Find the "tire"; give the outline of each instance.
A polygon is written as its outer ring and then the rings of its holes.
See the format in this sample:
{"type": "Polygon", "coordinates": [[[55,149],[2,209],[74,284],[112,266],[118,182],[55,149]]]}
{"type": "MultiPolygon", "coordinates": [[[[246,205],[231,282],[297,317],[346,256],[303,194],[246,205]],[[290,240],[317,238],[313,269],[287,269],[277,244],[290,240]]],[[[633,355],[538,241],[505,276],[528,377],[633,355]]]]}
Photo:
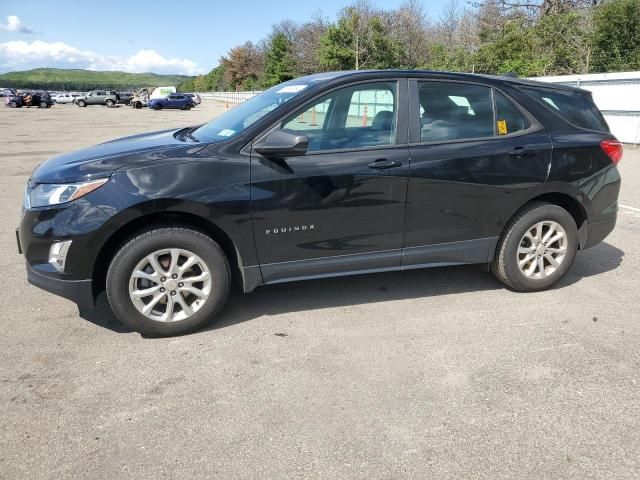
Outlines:
{"type": "Polygon", "coordinates": [[[83,100],[78,100],[77,102],[76,100],[76,105],[80,107],[86,107],[87,105],[85,101],[83,100]]]}
{"type": "Polygon", "coordinates": [[[158,111],[163,109],[163,106],[161,104],[157,104],[153,106],[153,110],[154,110],[158,111]]]}
{"type": "Polygon", "coordinates": [[[108,99],[107,101],[106,99],[105,105],[110,108],[112,108],[115,104],[116,103],[112,100],[108,99]]]}
{"type": "Polygon", "coordinates": [[[189,105],[185,105],[183,108],[183,110],[187,110],[187,111],[191,109],[192,107],[189,105]]]}
{"type": "Polygon", "coordinates": [[[48,108],[48,106],[47,102],[42,101],[41,103],[40,101],[39,107],[42,108],[48,108]]]}
{"type": "MultiPolygon", "coordinates": [[[[150,230],[134,237],[123,246],[114,257],[109,267],[106,282],[108,300],[115,315],[123,323],[146,336],[168,336],[185,334],[201,328],[211,322],[214,316],[224,307],[229,293],[231,276],[228,260],[219,245],[209,237],[195,230],[187,228],[168,227],[150,230]],[[208,296],[192,315],[185,318],[169,322],[153,319],[141,312],[134,304],[129,292],[132,284],[141,280],[132,280],[132,274],[135,268],[139,268],[147,256],[165,249],[179,249],[183,252],[195,254],[207,268],[210,276],[210,290],[208,296]]],[[[168,310],[169,293],[156,293],[164,298],[157,303],[159,310],[168,310]]],[[[184,300],[190,299],[192,308],[197,302],[197,297],[178,292],[174,298],[184,300]]],[[[160,287],[164,285],[167,289],[176,288],[175,283],[183,277],[178,277],[173,286],[157,281],[146,284],[160,287]]],[[[176,315],[184,315],[183,311],[176,301],[176,315]]],[[[168,268],[162,263],[161,268],[168,268]]]]}
{"type": "Polygon", "coordinates": [[[136,109],[141,109],[142,107],[142,103],[138,101],[134,103],[133,106],[136,109]]]}
{"type": "Polygon", "coordinates": [[[498,243],[495,256],[491,269],[498,279],[514,290],[524,292],[540,291],[548,288],[562,278],[574,262],[578,246],[578,233],[575,219],[564,209],[556,205],[535,201],[518,212],[506,227],[498,243]],[[549,240],[560,239],[552,243],[543,241],[549,232],[549,240]],[[530,232],[536,232],[539,225],[542,233],[534,235],[530,232]],[[553,258],[559,265],[553,266],[549,257],[553,258]],[[556,233],[550,233],[553,228],[556,233]],[[536,247],[539,239],[540,246],[536,247]],[[566,253],[552,253],[557,251],[566,253]],[[560,227],[555,227],[554,223],[560,227]]]}
{"type": "Polygon", "coordinates": [[[13,101],[12,101],[7,104],[7,106],[10,108],[16,108],[18,107],[17,102],[13,101]]]}

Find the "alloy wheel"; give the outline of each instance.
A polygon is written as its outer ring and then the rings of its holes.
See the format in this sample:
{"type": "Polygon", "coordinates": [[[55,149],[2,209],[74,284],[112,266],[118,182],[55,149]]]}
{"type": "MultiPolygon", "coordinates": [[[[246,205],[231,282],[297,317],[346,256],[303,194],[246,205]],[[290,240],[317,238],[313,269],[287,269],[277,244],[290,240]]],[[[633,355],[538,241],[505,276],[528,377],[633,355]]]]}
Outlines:
{"type": "Polygon", "coordinates": [[[558,270],[567,255],[568,241],[566,232],[560,224],[554,221],[541,221],[529,228],[525,233],[519,243],[517,253],[517,260],[520,271],[527,277],[533,279],[541,279],[546,278],[558,270]]]}
{"type": "Polygon", "coordinates": [[[130,275],[129,288],[129,295],[133,304],[138,311],[151,320],[163,322],[174,322],[183,320],[190,317],[200,310],[210,296],[212,284],[211,275],[209,269],[203,260],[197,255],[187,250],[175,248],[156,251],[144,257],[136,266],[130,275]]]}

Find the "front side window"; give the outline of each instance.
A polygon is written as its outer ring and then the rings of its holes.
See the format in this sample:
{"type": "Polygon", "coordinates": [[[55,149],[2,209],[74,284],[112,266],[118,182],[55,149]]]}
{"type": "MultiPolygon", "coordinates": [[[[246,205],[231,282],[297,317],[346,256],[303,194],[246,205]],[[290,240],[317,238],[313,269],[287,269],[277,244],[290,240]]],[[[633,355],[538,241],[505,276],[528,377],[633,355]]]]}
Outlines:
{"type": "Polygon", "coordinates": [[[493,104],[491,91],[490,87],[450,82],[419,82],[418,87],[420,110],[420,132],[421,142],[430,142],[489,137],[494,136],[493,104]]]}
{"type": "Polygon", "coordinates": [[[307,135],[309,139],[308,152],[382,146],[395,144],[397,120],[397,90],[396,81],[361,84],[339,89],[313,101],[307,106],[282,122],[282,128],[299,132],[307,135]]]}

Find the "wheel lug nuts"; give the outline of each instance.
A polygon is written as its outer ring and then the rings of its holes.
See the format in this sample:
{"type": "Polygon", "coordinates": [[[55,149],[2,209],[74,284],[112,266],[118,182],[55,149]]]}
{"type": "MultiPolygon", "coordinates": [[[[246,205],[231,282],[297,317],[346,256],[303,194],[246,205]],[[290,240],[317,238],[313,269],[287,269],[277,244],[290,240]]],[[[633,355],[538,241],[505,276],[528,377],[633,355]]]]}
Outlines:
{"type": "Polygon", "coordinates": [[[167,290],[165,288],[161,288],[160,291],[162,293],[163,293],[167,290]]]}
{"type": "Polygon", "coordinates": [[[161,277],[161,282],[165,282],[166,281],[166,277],[161,277]]]}
{"type": "Polygon", "coordinates": [[[171,295],[174,296],[176,295],[176,291],[171,291],[171,295]]]}
{"type": "Polygon", "coordinates": [[[181,281],[178,285],[179,287],[183,287],[184,285],[181,281]]]}
{"type": "Polygon", "coordinates": [[[178,275],[177,277],[177,274],[173,274],[172,277],[173,279],[177,279],[178,275]]]}

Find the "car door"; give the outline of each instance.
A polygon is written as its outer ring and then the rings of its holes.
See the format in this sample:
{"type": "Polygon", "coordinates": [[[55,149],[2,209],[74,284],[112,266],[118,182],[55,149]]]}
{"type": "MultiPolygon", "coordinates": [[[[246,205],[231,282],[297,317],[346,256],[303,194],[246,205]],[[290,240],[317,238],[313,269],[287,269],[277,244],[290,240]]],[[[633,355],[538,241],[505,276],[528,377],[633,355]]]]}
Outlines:
{"type": "Polygon", "coordinates": [[[411,170],[408,188],[403,267],[413,267],[428,264],[481,263],[490,261],[497,241],[506,223],[521,206],[526,203],[545,181],[551,160],[551,143],[549,135],[527,112],[505,93],[497,89],[475,83],[411,80],[410,85],[410,140],[411,170]]]}
{"type": "Polygon", "coordinates": [[[92,98],[92,104],[99,105],[99,104],[103,104],[105,101],[106,96],[106,92],[102,91],[97,91],[92,98]]]}
{"type": "Polygon", "coordinates": [[[366,82],[340,87],[313,100],[283,120],[275,127],[293,131],[309,138],[307,154],[271,160],[251,152],[252,203],[254,234],[263,278],[266,283],[299,278],[399,268],[400,264],[409,161],[407,145],[406,78],[379,82],[366,82]]]}

